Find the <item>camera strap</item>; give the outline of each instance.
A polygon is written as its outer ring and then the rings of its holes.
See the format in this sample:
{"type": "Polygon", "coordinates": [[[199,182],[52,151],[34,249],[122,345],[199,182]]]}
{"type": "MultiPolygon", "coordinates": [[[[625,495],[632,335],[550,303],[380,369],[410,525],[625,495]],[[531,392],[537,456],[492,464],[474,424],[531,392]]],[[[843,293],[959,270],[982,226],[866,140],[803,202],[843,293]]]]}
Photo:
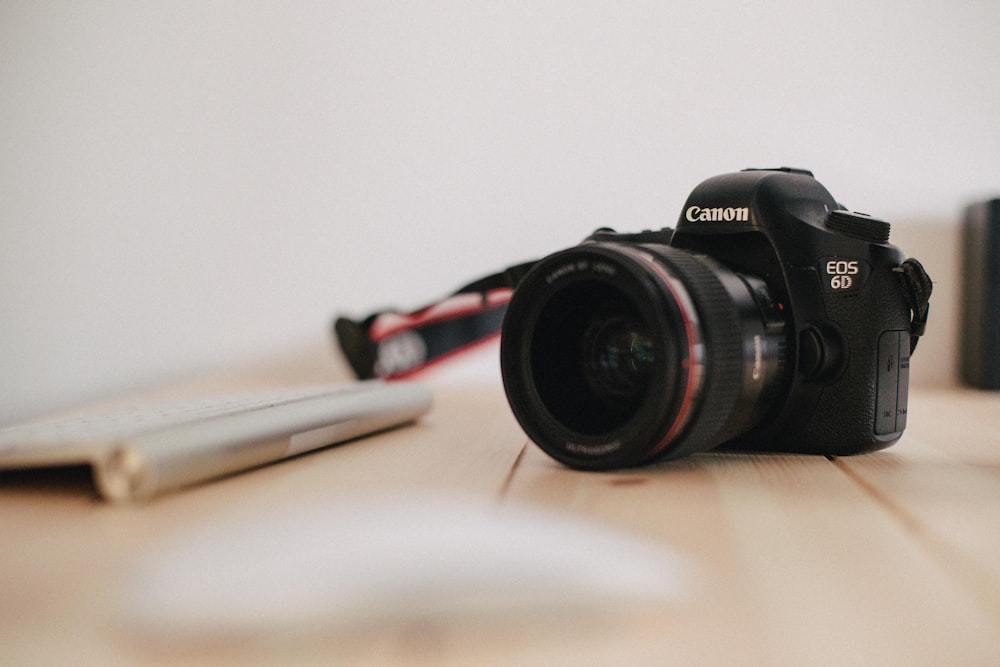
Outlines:
{"type": "Polygon", "coordinates": [[[894,270],[900,278],[903,286],[904,296],[911,311],[910,336],[911,342],[910,349],[911,355],[916,347],[920,336],[925,333],[929,312],[929,301],[933,288],[933,283],[926,271],[918,260],[910,258],[903,262],[901,266],[894,270]]]}
{"type": "Polygon", "coordinates": [[[399,378],[499,334],[512,291],[535,262],[526,262],[479,279],[462,287],[444,299],[407,313],[390,310],[375,312],[359,321],[340,316],[334,322],[334,334],[348,362],[359,379],[382,378],[399,378]]]}

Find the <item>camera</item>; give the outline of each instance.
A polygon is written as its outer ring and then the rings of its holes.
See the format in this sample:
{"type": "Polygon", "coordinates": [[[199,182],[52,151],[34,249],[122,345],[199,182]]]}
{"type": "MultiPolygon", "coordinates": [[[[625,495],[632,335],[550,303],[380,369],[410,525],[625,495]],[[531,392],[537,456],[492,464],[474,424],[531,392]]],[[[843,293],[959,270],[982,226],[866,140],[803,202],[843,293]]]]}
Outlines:
{"type": "Polygon", "coordinates": [[[709,178],[692,190],[674,228],[628,234],[601,228],[581,243],[536,262],[515,288],[502,324],[501,369],[505,391],[514,415],[530,438],[554,459],[574,468],[593,470],[623,468],[718,448],[845,456],[883,448],[898,440],[906,425],[910,356],[926,323],[931,283],[922,267],[889,242],[890,224],[843,208],[808,170],[786,168],[754,169],[709,178]]]}

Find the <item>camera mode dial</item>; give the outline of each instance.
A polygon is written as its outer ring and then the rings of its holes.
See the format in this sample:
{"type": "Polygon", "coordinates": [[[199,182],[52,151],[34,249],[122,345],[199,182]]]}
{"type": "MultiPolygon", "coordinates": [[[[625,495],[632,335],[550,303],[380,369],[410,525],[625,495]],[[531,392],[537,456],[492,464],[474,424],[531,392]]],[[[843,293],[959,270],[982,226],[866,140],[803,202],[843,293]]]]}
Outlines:
{"type": "Polygon", "coordinates": [[[887,243],[890,235],[890,224],[884,221],[862,213],[852,212],[841,210],[836,210],[829,213],[826,223],[829,228],[847,236],[871,243],[887,243]]]}

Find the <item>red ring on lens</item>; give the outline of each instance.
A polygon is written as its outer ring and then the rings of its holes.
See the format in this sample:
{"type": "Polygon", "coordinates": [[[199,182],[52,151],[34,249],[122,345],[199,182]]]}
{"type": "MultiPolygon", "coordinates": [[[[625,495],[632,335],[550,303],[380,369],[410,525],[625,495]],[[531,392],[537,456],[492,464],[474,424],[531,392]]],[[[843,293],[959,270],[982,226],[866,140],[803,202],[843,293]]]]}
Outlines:
{"type": "Polygon", "coordinates": [[[679,436],[691,418],[694,405],[700,394],[704,375],[704,366],[702,358],[703,347],[698,318],[690,296],[684,286],[659,263],[651,255],[631,247],[623,246],[618,250],[638,260],[656,275],[662,285],[668,289],[678,309],[684,328],[687,351],[686,379],[684,392],[672,424],[658,444],[649,451],[648,460],[657,457],[679,436]]]}

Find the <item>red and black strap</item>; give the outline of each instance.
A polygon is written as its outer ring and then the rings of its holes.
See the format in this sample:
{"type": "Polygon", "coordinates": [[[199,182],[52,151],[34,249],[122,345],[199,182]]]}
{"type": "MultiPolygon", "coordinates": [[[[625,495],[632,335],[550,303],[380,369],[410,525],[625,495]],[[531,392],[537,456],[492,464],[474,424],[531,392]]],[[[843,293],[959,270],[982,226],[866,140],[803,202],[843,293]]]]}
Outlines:
{"type": "Polygon", "coordinates": [[[390,311],[376,312],[361,320],[339,317],[334,321],[334,333],[344,354],[358,378],[399,378],[499,334],[505,312],[514,288],[535,262],[526,262],[475,281],[461,288],[446,298],[409,313],[390,311]]]}

